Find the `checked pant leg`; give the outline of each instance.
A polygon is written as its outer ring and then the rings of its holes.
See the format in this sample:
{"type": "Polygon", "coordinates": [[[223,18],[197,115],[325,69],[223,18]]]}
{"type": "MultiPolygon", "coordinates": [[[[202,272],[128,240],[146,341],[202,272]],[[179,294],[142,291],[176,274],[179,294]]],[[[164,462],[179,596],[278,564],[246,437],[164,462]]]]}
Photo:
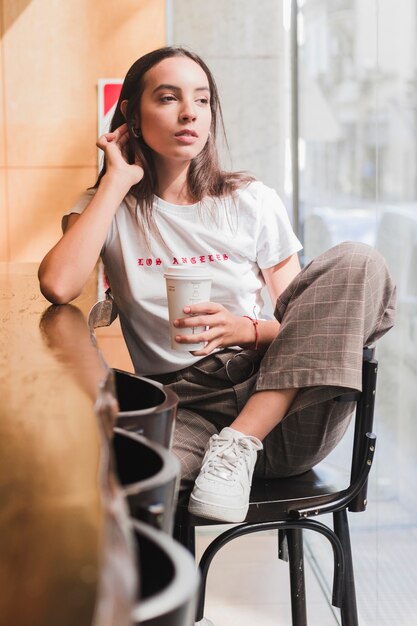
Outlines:
{"type": "Polygon", "coordinates": [[[332,400],[337,396],[350,390],[361,390],[362,355],[364,346],[375,341],[391,328],[394,322],[395,289],[383,257],[371,247],[360,243],[343,243],[333,248],[311,262],[292,282],[276,302],[275,316],[281,324],[279,333],[262,360],[256,390],[295,388],[300,389],[286,417],[264,440],[264,453],[260,456],[256,473],[274,476],[290,475],[307,470],[324,458],[335,446],[346,431],[354,407],[332,400]]]}

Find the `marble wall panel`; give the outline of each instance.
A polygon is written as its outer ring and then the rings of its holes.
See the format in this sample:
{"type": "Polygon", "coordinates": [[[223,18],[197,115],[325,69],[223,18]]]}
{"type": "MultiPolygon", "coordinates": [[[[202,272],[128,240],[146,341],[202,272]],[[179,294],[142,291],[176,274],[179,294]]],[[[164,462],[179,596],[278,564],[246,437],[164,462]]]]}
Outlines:
{"type": "Polygon", "coordinates": [[[288,124],[288,96],[285,85],[288,80],[289,63],[283,25],[283,1],[232,0],[226,3],[216,0],[209,3],[200,0],[190,3],[185,0],[171,0],[171,23],[172,43],[185,45],[200,54],[212,70],[219,89],[231,158],[220,141],[223,164],[228,169],[247,170],[284,195],[284,182],[285,128],[288,124]]]}
{"type": "Polygon", "coordinates": [[[267,57],[276,55],[277,38],[282,27],[282,1],[272,0],[212,0],[208,2],[204,0],[171,0],[171,11],[173,19],[172,30],[175,43],[186,45],[195,50],[204,50],[206,55],[212,57],[219,56],[229,58],[254,57],[267,57]]]}
{"type": "Polygon", "coordinates": [[[222,159],[226,168],[248,171],[267,184],[282,192],[284,161],[284,125],[285,105],[282,99],[279,62],[276,58],[264,58],[221,59],[220,58],[205,58],[215,76],[219,89],[229,150],[221,149],[222,159]]]}

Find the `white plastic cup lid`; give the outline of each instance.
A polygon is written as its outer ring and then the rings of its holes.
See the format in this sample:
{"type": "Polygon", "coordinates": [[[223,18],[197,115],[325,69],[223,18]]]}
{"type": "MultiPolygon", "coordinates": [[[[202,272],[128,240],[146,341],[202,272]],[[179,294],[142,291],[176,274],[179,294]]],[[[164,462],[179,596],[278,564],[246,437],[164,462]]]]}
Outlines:
{"type": "Polygon", "coordinates": [[[180,265],[166,267],[164,274],[164,278],[177,278],[196,279],[207,280],[212,279],[211,273],[205,268],[201,268],[200,266],[180,265]]]}

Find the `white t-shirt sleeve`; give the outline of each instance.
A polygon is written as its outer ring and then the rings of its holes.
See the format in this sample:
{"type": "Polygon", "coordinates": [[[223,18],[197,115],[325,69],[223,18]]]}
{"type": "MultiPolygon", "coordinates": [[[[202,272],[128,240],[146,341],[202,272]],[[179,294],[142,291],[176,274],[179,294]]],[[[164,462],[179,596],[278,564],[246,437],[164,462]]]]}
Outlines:
{"type": "Polygon", "coordinates": [[[258,188],[258,214],[256,240],[256,246],[257,264],[262,269],[276,265],[300,250],[302,246],[292,228],[285,206],[275,190],[264,185],[260,184],[258,188]]]}

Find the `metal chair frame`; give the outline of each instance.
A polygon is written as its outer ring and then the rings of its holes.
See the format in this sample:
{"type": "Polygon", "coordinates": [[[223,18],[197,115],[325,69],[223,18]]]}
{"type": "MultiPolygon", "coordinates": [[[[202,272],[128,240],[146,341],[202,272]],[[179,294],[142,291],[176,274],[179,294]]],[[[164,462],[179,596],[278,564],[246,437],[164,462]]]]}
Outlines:
{"type": "MultiPolygon", "coordinates": [[[[303,475],[282,479],[253,479],[249,510],[245,522],[224,531],[209,544],[200,560],[201,584],[196,616],[196,623],[203,619],[207,576],[211,562],[222,547],[237,537],[266,530],[278,529],[279,557],[289,562],[292,616],[292,626],[307,626],[303,546],[303,530],[310,530],[324,535],[329,541],[333,549],[334,565],[332,604],[341,609],[341,626],[358,626],[358,617],[348,517],[348,512],[360,512],[366,510],[368,478],[374,455],[376,438],[372,431],[373,426],[377,371],[377,362],[374,357],[374,346],[363,348],[362,392],[349,393],[339,397],[336,401],[356,401],[356,408],[349,485],[340,488],[340,476],[332,476],[324,461],[303,475]],[[316,519],[309,518],[332,513],[333,528],[316,519]]],[[[204,525],[215,525],[221,523],[191,515],[187,509],[188,497],[180,499],[175,522],[174,537],[195,555],[195,528],[204,525]]]]}

